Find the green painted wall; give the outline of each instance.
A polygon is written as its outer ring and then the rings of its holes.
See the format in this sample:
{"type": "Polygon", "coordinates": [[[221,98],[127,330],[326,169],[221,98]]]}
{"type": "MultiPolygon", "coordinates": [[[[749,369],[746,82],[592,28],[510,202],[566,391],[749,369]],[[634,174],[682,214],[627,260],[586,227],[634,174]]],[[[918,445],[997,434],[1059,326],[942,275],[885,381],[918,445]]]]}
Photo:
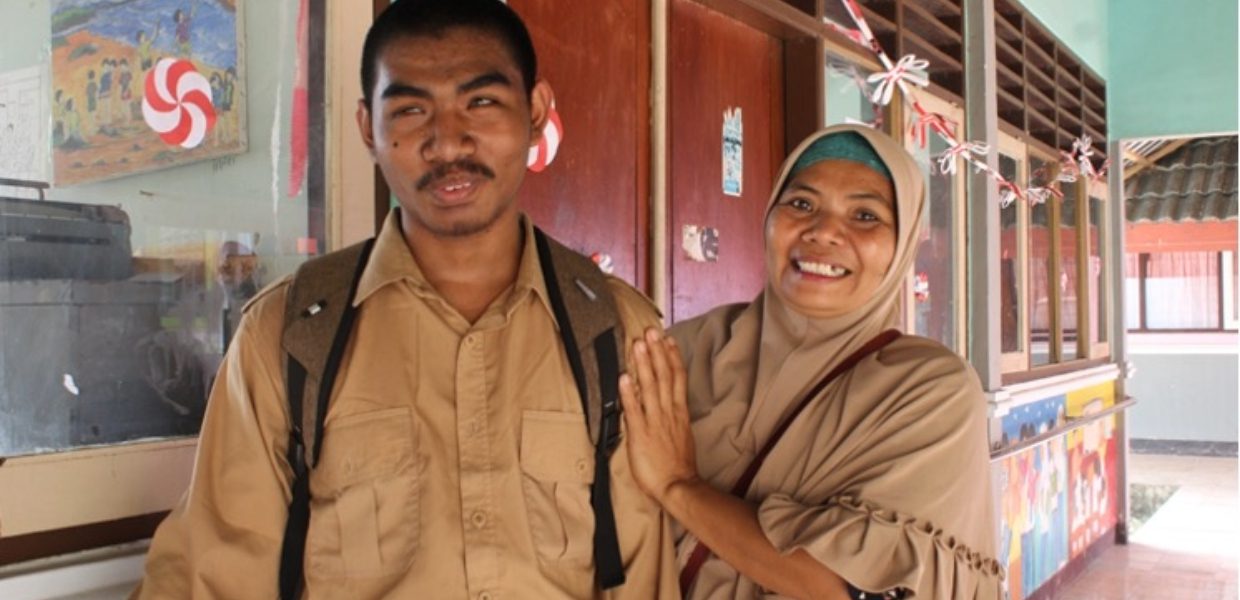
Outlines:
{"type": "MultiPolygon", "coordinates": [[[[1058,38],[1063,42],[1100,77],[1107,79],[1110,67],[1108,43],[1108,0],[1024,0],[1020,2],[1058,38]]],[[[1118,0],[1126,3],[1131,2],[1163,2],[1167,0],[1118,0]]],[[[1109,0],[1112,8],[1117,0],[1109,0]]]]}
{"type": "Polygon", "coordinates": [[[1108,93],[1110,136],[1114,139],[1235,132],[1237,127],[1238,92],[1237,25],[1238,9],[1236,0],[1108,0],[1110,17],[1108,93]]]}

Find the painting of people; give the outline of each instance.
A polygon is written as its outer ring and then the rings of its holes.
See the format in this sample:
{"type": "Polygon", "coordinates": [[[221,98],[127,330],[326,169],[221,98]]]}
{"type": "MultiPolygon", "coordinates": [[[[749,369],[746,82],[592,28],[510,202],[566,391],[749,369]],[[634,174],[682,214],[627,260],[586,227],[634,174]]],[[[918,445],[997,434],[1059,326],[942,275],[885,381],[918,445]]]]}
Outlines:
{"type": "Polygon", "coordinates": [[[247,148],[243,48],[241,41],[242,0],[52,0],[52,135],[54,180],[57,185],[71,185],[114,178],[244,152],[247,148]]]}

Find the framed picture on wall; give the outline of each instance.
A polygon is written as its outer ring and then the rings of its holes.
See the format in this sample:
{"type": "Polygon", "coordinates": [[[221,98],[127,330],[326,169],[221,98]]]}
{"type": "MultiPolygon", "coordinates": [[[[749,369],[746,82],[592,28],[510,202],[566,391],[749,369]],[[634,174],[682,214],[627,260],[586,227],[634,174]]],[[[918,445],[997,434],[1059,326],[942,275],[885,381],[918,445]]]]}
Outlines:
{"type": "Polygon", "coordinates": [[[247,149],[242,22],[244,0],[51,0],[51,86],[53,178],[58,186],[100,181],[243,152],[247,149]]]}

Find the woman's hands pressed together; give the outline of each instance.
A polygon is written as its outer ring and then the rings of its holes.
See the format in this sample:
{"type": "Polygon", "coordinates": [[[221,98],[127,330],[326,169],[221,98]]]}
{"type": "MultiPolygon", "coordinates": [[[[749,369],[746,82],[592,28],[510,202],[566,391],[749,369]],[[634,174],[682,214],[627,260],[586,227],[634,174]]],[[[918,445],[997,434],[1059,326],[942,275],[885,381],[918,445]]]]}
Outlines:
{"type": "Polygon", "coordinates": [[[680,352],[674,340],[652,327],[646,331],[644,339],[634,342],[629,372],[621,377],[619,387],[627,427],[628,449],[635,479],[643,491],[661,504],[666,506],[669,493],[679,485],[698,483],[694,445],[686,399],[686,376],[680,352]]]}

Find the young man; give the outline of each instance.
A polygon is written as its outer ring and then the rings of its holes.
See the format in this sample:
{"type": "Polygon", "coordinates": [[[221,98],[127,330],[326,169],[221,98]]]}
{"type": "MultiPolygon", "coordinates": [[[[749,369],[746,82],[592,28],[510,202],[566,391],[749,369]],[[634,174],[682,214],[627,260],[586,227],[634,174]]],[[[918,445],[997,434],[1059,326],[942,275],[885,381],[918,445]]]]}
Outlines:
{"type": "MultiPolygon", "coordinates": [[[[666,518],[634,485],[623,441],[606,464],[596,465],[582,405],[543,275],[531,223],[516,208],[529,148],[538,142],[553,94],[546,83],[537,79],[532,44],[518,16],[497,0],[401,0],[379,16],[368,35],[362,63],[363,97],[357,113],[362,136],[401,205],[384,224],[352,297],[359,309],[326,416],[319,461],[310,474],[310,516],[304,563],[305,598],[640,598],[677,598],[671,537],[666,518]],[[596,468],[608,468],[625,584],[603,591],[596,574],[591,483],[596,468]]],[[[288,281],[271,286],[251,302],[219,374],[204,421],[194,478],[186,497],[156,534],[138,597],[275,598],[292,471],[286,457],[289,429],[281,339],[288,281]]],[[[617,279],[597,291],[613,296],[624,331],[623,347],[659,320],[647,300],[617,279]]]]}

